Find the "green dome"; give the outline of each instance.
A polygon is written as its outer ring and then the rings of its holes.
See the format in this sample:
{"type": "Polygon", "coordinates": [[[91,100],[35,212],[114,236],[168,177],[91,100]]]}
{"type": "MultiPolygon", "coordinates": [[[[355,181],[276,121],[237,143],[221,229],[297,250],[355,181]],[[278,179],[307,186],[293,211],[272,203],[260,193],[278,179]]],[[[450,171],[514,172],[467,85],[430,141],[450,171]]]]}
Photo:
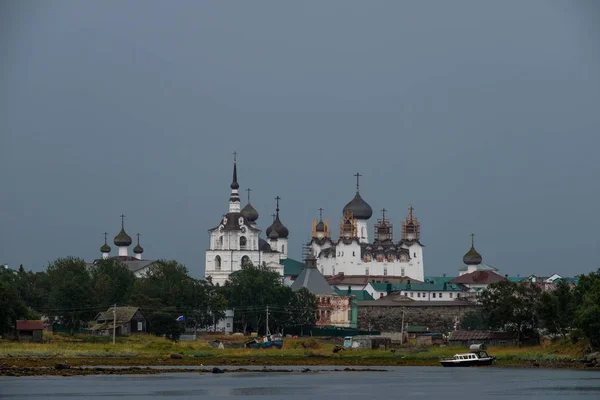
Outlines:
{"type": "Polygon", "coordinates": [[[470,250],[463,256],[463,260],[464,264],[469,265],[478,265],[482,263],[482,256],[474,249],[473,245],[470,250]]]}
{"type": "Polygon", "coordinates": [[[100,251],[103,253],[110,253],[111,249],[111,247],[106,243],[105,243],[101,246],[100,251]]]}
{"type": "Polygon", "coordinates": [[[249,203],[247,203],[245,207],[241,210],[241,214],[250,222],[254,222],[258,219],[259,215],[259,214],[255,208],[249,203]]]}
{"type": "Polygon", "coordinates": [[[269,239],[278,239],[279,237],[279,235],[275,229],[272,229],[269,233],[268,235],[269,239]]]}
{"type": "Polygon", "coordinates": [[[118,235],[114,238],[114,242],[115,246],[120,247],[127,247],[131,245],[132,243],[132,238],[128,235],[126,233],[123,228],[122,228],[118,235]]]}
{"type": "Polygon", "coordinates": [[[139,243],[134,247],[133,252],[136,254],[142,254],[144,250],[139,244],[139,243]]]}

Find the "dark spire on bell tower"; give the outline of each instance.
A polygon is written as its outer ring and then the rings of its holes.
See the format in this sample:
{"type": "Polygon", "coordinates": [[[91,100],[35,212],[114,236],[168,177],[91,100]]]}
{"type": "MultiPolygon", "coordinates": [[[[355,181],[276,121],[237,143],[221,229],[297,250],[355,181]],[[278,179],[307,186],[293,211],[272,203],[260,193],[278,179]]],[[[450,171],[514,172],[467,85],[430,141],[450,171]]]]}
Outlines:
{"type": "Polygon", "coordinates": [[[239,185],[237,179],[237,152],[233,152],[234,159],[233,172],[233,177],[232,182],[230,186],[231,188],[231,192],[229,202],[230,203],[229,208],[229,212],[240,212],[240,199],[238,191],[239,185]]]}

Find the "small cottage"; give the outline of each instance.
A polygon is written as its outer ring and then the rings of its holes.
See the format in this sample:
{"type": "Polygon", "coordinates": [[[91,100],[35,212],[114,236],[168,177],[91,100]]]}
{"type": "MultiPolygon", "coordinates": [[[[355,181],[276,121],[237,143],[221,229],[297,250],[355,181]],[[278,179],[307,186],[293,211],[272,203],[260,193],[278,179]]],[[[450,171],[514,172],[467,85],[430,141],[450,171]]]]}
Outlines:
{"type": "Polygon", "coordinates": [[[95,325],[90,328],[93,333],[101,335],[112,335],[114,327],[116,326],[115,333],[117,335],[124,335],[147,332],[147,322],[145,317],[141,312],[138,307],[115,307],[117,308],[111,307],[105,312],[100,312],[95,319],[95,325]]]}
{"type": "Polygon", "coordinates": [[[42,320],[16,320],[16,338],[20,341],[42,342],[43,338],[44,325],[42,320]]]}

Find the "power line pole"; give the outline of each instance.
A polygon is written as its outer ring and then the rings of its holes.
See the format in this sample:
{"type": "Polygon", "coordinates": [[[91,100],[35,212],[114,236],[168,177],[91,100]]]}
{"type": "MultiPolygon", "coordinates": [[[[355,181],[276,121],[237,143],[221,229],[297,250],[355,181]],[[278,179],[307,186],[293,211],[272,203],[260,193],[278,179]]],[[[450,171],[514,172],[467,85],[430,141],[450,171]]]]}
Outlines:
{"type": "Polygon", "coordinates": [[[268,336],[269,334],[269,307],[267,304],[266,309],[266,328],[265,335],[268,336]]]}
{"type": "Polygon", "coordinates": [[[113,345],[115,345],[116,341],[116,306],[117,306],[115,302],[113,309],[113,345]]]}
{"type": "Polygon", "coordinates": [[[400,343],[401,341],[401,346],[403,345],[404,329],[404,320],[405,314],[405,310],[404,306],[402,311],[401,332],[401,336],[400,343]]]}

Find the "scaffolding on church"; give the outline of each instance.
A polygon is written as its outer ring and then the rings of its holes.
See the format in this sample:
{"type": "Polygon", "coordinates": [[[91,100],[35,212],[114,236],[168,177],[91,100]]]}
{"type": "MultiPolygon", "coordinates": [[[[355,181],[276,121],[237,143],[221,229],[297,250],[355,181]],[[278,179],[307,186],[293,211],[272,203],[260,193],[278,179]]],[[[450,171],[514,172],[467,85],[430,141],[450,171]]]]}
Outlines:
{"type": "Polygon", "coordinates": [[[410,204],[409,210],[409,214],[402,224],[402,238],[406,240],[419,240],[420,236],[420,223],[417,218],[413,216],[413,208],[410,204]]]}
{"type": "Polygon", "coordinates": [[[344,215],[340,224],[340,237],[349,238],[353,238],[357,237],[357,231],[356,222],[353,215],[352,211],[344,211],[344,215]]]}

